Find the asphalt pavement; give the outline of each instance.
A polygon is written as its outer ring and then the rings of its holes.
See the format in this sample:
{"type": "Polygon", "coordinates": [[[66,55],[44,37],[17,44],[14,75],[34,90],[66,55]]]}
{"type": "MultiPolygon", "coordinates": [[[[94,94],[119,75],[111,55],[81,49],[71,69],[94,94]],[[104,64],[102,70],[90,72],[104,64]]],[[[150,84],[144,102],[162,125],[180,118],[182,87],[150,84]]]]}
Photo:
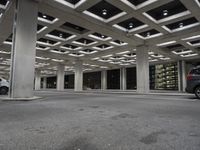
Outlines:
{"type": "Polygon", "coordinates": [[[67,92],[41,91],[34,94],[43,98],[31,101],[6,101],[0,100],[0,150],[200,150],[200,100],[198,100],[192,95],[152,95],[146,95],[106,93],[95,93],[91,92],[79,93],[67,92]]]}

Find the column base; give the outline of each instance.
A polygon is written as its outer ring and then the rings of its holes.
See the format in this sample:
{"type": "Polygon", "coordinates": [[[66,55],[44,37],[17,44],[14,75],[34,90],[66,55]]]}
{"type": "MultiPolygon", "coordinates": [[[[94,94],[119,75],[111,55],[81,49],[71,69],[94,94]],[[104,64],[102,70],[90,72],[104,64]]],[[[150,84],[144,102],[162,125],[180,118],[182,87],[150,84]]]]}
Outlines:
{"type": "Polygon", "coordinates": [[[151,92],[149,91],[141,91],[137,90],[136,93],[141,94],[149,94],[151,92]]]}

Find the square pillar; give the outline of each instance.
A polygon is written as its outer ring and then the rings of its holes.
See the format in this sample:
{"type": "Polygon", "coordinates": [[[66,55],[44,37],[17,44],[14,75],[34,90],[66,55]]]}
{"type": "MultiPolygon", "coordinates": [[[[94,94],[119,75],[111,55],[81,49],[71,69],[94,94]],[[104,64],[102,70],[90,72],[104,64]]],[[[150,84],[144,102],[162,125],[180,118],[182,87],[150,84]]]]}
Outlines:
{"type": "Polygon", "coordinates": [[[57,85],[56,83],[57,87],[58,92],[59,91],[63,91],[64,89],[64,85],[65,71],[65,66],[60,64],[59,63],[57,70],[57,85]]]}
{"type": "Polygon", "coordinates": [[[126,90],[126,68],[120,68],[120,90],[126,90]]]}
{"type": "Polygon", "coordinates": [[[43,77],[43,89],[46,89],[47,87],[47,77],[43,77]]]}
{"type": "Polygon", "coordinates": [[[137,92],[140,93],[144,93],[142,94],[149,93],[149,63],[148,56],[149,58],[148,53],[148,47],[144,45],[137,47],[136,56],[136,60],[137,76],[137,92]]]}
{"type": "Polygon", "coordinates": [[[75,85],[75,89],[73,90],[78,91],[82,91],[83,89],[83,62],[81,60],[77,60],[75,66],[75,83],[74,81],[75,85]]]}
{"type": "Polygon", "coordinates": [[[41,88],[41,74],[40,70],[36,70],[35,73],[35,90],[40,90],[41,88]]]}
{"type": "Polygon", "coordinates": [[[178,64],[178,88],[180,92],[185,92],[186,84],[186,73],[187,75],[186,70],[186,65],[185,61],[181,60],[179,60],[177,66],[178,64]]]}
{"type": "Polygon", "coordinates": [[[38,2],[34,0],[17,0],[16,3],[15,13],[15,17],[13,31],[13,41],[11,57],[11,62],[10,83],[10,89],[9,94],[10,98],[29,98],[33,97],[34,77],[35,58],[36,48],[37,23],[38,11],[38,2]]]}
{"type": "Polygon", "coordinates": [[[108,71],[104,70],[102,71],[101,72],[101,90],[106,90],[107,88],[107,72],[108,71]]]}

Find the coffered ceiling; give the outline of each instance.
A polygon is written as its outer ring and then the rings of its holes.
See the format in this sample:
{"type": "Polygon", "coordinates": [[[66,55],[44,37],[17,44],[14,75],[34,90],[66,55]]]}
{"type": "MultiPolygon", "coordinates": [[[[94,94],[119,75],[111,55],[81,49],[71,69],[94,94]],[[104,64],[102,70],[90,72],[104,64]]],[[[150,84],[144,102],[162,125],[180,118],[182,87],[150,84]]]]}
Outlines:
{"type": "MultiPolygon", "coordinates": [[[[74,65],[77,59],[83,60],[85,71],[92,71],[112,68],[127,67],[136,65],[136,56],[137,46],[146,45],[149,52],[149,60],[150,64],[157,63],[165,63],[171,61],[186,60],[195,61],[200,59],[200,0],[110,0],[42,0],[39,5],[37,33],[36,55],[36,68],[40,69],[45,74],[55,73],[56,67],[59,63],[65,64],[67,71],[73,71],[74,65]]],[[[12,28],[14,12],[13,7],[13,1],[5,0],[0,0],[0,57],[1,73],[9,72],[10,59],[12,40],[12,28]]]]}

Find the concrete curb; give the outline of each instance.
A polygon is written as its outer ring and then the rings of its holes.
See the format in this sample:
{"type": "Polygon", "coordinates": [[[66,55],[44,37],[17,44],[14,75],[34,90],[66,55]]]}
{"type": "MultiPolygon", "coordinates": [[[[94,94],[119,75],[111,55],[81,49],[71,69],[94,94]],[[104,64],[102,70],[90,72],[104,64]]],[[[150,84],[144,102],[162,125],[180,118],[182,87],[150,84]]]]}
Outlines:
{"type": "Polygon", "coordinates": [[[40,99],[44,98],[43,97],[39,97],[35,96],[34,97],[28,98],[14,98],[4,97],[0,97],[0,100],[3,101],[28,101],[26,102],[31,101],[32,101],[40,99]]]}

